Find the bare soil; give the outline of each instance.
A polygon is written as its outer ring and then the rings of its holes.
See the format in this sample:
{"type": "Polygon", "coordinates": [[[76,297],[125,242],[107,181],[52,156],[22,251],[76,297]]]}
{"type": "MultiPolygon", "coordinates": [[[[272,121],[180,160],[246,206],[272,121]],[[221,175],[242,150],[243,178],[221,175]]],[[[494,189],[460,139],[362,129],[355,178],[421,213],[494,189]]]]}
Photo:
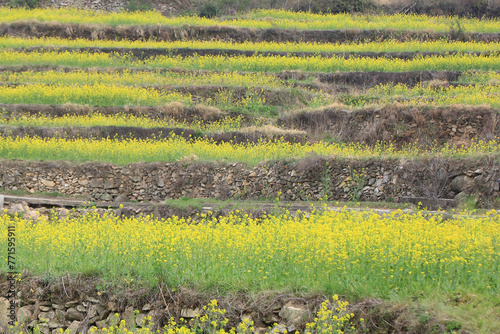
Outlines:
{"type": "Polygon", "coordinates": [[[25,115],[41,115],[51,117],[58,117],[75,115],[80,116],[84,116],[98,112],[103,115],[114,116],[112,115],[121,114],[148,117],[154,119],[167,121],[172,120],[189,123],[196,121],[200,121],[211,122],[220,121],[228,117],[242,116],[242,126],[254,124],[254,117],[250,115],[246,115],[229,112],[222,112],[216,108],[201,106],[187,107],[179,103],[171,103],[171,104],[159,107],[135,107],[131,106],[115,107],[98,107],[94,106],[69,104],[59,105],[43,105],[21,104],[0,104],[0,108],[3,112],[3,117],[7,119],[14,117],[19,117],[25,115]]]}
{"type": "Polygon", "coordinates": [[[173,135],[187,139],[203,138],[212,140],[217,143],[227,142],[231,141],[236,144],[245,143],[255,143],[262,140],[267,140],[280,139],[288,142],[297,143],[297,142],[304,143],[308,141],[305,134],[287,134],[283,135],[263,132],[258,130],[249,132],[233,131],[222,133],[209,133],[205,134],[186,128],[147,128],[115,126],[75,127],[39,127],[17,126],[4,126],[0,125],[0,136],[17,138],[18,137],[62,138],[69,139],[81,138],[82,139],[103,139],[107,138],[126,139],[157,139],[168,138],[173,135]]]}

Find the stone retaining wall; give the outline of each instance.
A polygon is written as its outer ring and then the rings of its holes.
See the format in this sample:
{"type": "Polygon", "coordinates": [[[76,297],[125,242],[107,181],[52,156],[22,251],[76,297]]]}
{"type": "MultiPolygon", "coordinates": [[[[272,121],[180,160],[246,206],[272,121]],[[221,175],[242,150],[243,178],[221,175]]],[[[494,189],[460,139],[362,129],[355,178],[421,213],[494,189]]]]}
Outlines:
{"type": "Polygon", "coordinates": [[[0,161],[0,187],[4,190],[20,190],[30,192],[57,192],[70,196],[82,195],[99,201],[161,201],[166,199],[188,197],[226,199],[239,199],[280,198],[284,200],[317,200],[327,195],[329,200],[396,200],[400,197],[418,197],[453,198],[473,194],[486,201],[492,201],[497,195],[497,181],[500,176],[500,162],[493,158],[459,160],[436,158],[428,160],[344,160],[313,157],[293,162],[264,163],[254,167],[246,167],[242,164],[233,163],[227,164],[190,161],[171,163],[137,163],[121,166],[104,163],[90,163],[80,164],[61,162],[0,161]]]}

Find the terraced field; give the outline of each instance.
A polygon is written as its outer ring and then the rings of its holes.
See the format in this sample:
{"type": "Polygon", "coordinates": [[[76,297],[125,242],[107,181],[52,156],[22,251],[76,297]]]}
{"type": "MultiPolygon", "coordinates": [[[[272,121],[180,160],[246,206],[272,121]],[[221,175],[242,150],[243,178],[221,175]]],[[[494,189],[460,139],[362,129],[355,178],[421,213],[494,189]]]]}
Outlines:
{"type": "MultiPolygon", "coordinates": [[[[489,209],[497,207],[500,151],[498,113],[500,106],[500,22],[496,20],[406,15],[324,15],[261,10],[226,18],[164,17],[155,12],[113,13],[42,9],[29,10],[0,8],[0,146],[2,191],[56,192],[69,196],[85,196],[90,201],[164,201],[172,198],[258,200],[306,200],[401,201],[407,197],[442,198],[489,209]]],[[[6,214],[0,217],[1,228],[16,226],[18,242],[18,272],[25,270],[24,284],[41,275],[64,282],[65,275],[88,275],[102,281],[86,292],[103,302],[115,288],[140,289],[160,288],[156,297],[166,311],[153,316],[156,326],[138,325],[137,334],[162,326],[169,333],[211,332],[236,326],[239,333],[251,333],[249,319],[263,332],[278,333],[274,321],[305,333],[354,332],[500,332],[499,312],[500,222],[495,210],[480,216],[430,216],[399,211],[386,215],[325,209],[308,213],[275,212],[258,218],[238,211],[225,216],[202,214],[191,219],[143,217],[122,219],[111,213],[41,217],[34,221],[6,214]],[[292,300],[319,315],[306,326],[306,316],[292,322],[286,312],[255,309],[241,301],[240,314],[224,322],[213,303],[195,316],[187,316],[177,300],[175,312],[167,306],[187,289],[222,298],[225,309],[233,306],[229,294],[294,294],[292,300]],[[339,295],[355,304],[351,309],[341,301],[327,309],[304,300],[316,294],[339,295]],[[170,317],[194,318],[190,324],[168,322],[170,317]]],[[[107,312],[91,317],[54,322],[17,324],[14,333],[36,326],[54,332],[74,325],[77,332],[110,325],[107,312]]],[[[146,315],[148,296],[136,298],[132,306],[146,315]]],[[[201,308],[199,300],[182,302],[194,309],[201,308]]],[[[67,303],[63,287],[56,305],[67,303]]],[[[0,247],[7,249],[7,241],[1,238],[0,247]]],[[[121,303],[117,311],[131,305],[121,303]]],[[[10,270],[3,265],[2,276],[10,270]]]]}

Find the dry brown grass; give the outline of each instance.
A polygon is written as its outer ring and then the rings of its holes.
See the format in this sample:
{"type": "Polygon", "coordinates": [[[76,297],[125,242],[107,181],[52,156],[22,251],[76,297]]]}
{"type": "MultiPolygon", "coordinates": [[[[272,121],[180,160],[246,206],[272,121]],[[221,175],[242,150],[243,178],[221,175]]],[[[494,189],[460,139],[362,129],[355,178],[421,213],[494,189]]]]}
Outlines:
{"type": "Polygon", "coordinates": [[[295,136],[298,135],[307,135],[306,131],[279,128],[268,124],[263,126],[252,126],[241,128],[239,131],[243,133],[261,133],[269,137],[277,137],[289,135],[295,136]]]}

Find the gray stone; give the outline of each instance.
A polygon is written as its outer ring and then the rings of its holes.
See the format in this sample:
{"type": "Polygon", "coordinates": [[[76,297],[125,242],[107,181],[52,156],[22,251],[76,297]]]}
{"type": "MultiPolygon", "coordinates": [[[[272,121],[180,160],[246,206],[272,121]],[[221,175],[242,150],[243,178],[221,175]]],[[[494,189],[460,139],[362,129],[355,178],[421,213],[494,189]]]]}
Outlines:
{"type": "Polygon", "coordinates": [[[474,179],[468,176],[464,175],[459,175],[453,179],[450,185],[451,190],[458,193],[471,188],[472,187],[474,183],[474,179]]]}
{"type": "Polygon", "coordinates": [[[121,318],[126,321],[125,322],[127,327],[130,328],[130,326],[134,326],[131,324],[135,324],[134,315],[133,313],[134,311],[133,307],[129,306],[130,307],[126,307],[125,311],[122,313],[122,317],[121,318]]]}
{"type": "Polygon", "coordinates": [[[135,321],[137,326],[142,327],[144,327],[145,326],[144,319],[146,316],[146,314],[141,314],[143,313],[136,315],[135,321]]]}
{"type": "Polygon", "coordinates": [[[65,327],[65,323],[56,318],[52,319],[48,322],[48,324],[49,328],[53,330],[53,329],[57,329],[60,328],[65,327]]]}
{"type": "Polygon", "coordinates": [[[115,199],[114,202],[128,202],[129,200],[129,199],[126,195],[122,194],[118,195],[115,199]]]}
{"type": "Polygon", "coordinates": [[[54,318],[55,317],[55,313],[54,311],[50,311],[48,312],[40,312],[38,316],[39,321],[40,320],[43,319],[50,320],[54,318]]]}
{"type": "Polygon", "coordinates": [[[112,197],[110,194],[106,193],[105,193],[101,196],[101,200],[105,201],[109,201],[113,198],[112,197]]]}
{"type": "Polygon", "coordinates": [[[81,321],[84,319],[84,315],[74,308],[69,308],[66,313],[66,320],[71,321],[81,321]]]}
{"type": "Polygon", "coordinates": [[[305,307],[301,307],[295,306],[291,303],[288,303],[284,306],[283,306],[279,313],[279,315],[282,319],[286,320],[287,323],[293,324],[297,324],[307,317],[308,311],[305,307]]]}
{"type": "Polygon", "coordinates": [[[67,330],[69,334],[75,334],[77,333],[81,322],[79,321],[72,321],[70,325],[67,329],[67,330]]]}
{"type": "Polygon", "coordinates": [[[200,315],[200,309],[198,308],[194,309],[181,309],[181,317],[184,318],[194,318],[199,315],[200,315]]]}
{"type": "Polygon", "coordinates": [[[64,304],[66,305],[63,305],[67,308],[71,308],[77,306],[79,303],[79,301],[73,300],[75,301],[71,301],[64,304]]]}
{"type": "Polygon", "coordinates": [[[51,188],[55,186],[55,182],[49,180],[43,179],[41,179],[41,183],[46,186],[51,188]]]}
{"type": "Polygon", "coordinates": [[[21,323],[31,320],[31,318],[33,314],[31,311],[29,306],[25,306],[20,308],[17,310],[17,320],[21,323]]]}
{"type": "Polygon", "coordinates": [[[0,297],[0,328],[2,331],[8,326],[8,322],[11,321],[10,314],[9,305],[10,307],[10,302],[7,298],[0,297]]]}
{"type": "Polygon", "coordinates": [[[115,181],[115,180],[111,178],[108,178],[104,183],[104,188],[107,189],[117,188],[118,186],[117,182],[116,184],[115,181]]]}
{"type": "Polygon", "coordinates": [[[90,187],[95,188],[102,188],[104,184],[104,182],[103,178],[95,178],[90,181],[90,187]]]}

